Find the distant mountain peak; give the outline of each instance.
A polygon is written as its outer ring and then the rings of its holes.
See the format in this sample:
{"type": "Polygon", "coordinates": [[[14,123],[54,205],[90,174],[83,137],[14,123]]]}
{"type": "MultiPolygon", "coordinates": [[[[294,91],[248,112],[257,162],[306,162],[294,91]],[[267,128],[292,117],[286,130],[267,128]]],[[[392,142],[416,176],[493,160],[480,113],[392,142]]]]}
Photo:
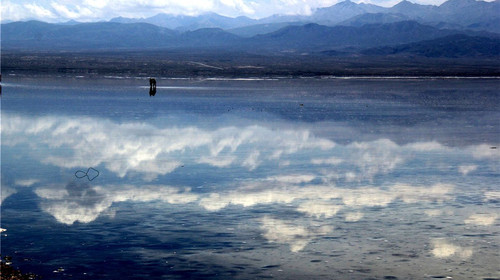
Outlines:
{"type": "Polygon", "coordinates": [[[450,7],[461,8],[473,5],[481,2],[485,2],[485,1],[467,0],[449,0],[440,5],[440,7],[450,7]]]}
{"type": "Polygon", "coordinates": [[[358,4],[356,4],[356,3],[349,0],[345,0],[341,2],[340,2],[334,5],[337,6],[344,6],[351,7],[358,6],[358,4]]]}
{"type": "Polygon", "coordinates": [[[397,4],[392,7],[392,9],[405,8],[409,8],[409,9],[417,7],[427,7],[430,5],[423,5],[411,2],[407,0],[402,0],[397,4]]]}
{"type": "Polygon", "coordinates": [[[414,3],[407,0],[403,0],[401,1],[394,6],[405,6],[418,5],[414,3]]]}

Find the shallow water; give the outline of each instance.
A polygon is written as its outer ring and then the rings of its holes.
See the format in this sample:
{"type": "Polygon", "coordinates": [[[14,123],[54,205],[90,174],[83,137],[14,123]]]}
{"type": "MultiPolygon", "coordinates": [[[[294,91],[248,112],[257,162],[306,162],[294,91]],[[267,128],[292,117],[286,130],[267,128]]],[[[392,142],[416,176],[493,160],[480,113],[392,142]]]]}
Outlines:
{"type": "Polygon", "coordinates": [[[498,80],[369,79],[185,80],[158,79],[158,93],[149,98],[147,80],[131,78],[34,78],[9,76],[4,78],[2,101],[2,205],[2,255],[12,256],[14,265],[50,279],[246,279],[262,278],[295,279],[430,279],[438,278],[469,279],[499,278],[500,189],[499,170],[500,120],[498,80]]]}

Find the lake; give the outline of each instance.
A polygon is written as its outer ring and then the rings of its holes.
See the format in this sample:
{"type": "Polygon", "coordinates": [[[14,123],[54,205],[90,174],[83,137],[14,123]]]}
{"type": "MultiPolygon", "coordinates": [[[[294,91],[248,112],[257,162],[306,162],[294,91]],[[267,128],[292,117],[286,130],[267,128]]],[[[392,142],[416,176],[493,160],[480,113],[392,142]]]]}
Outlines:
{"type": "Polygon", "coordinates": [[[10,256],[14,267],[52,279],[475,279],[500,279],[500,100],[498,79],[370,79],[329,77],[309,79],[157,79],[157,95],[150,98],[148,79],[132,77],[35,77],[4,75],[1,114],[1,229],[2,256],[10,256]]]}

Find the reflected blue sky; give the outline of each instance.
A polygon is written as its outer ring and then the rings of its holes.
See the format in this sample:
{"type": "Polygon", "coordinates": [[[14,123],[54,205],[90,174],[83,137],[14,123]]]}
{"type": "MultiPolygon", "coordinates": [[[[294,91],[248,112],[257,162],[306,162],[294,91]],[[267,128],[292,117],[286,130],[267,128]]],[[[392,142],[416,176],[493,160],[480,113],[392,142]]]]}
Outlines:
{"type": "Polygon", "coordinates": [[[339,279],[448,276],[497,277],[499,213],[499,106],[496,80],[418,80],[404,81],[312,80],[242,81],[160,80],[156,97],[149,97],[141,79],[61,79],[32,79],[11,77],[5,81],[2,101],[2,227],[7,229],[2,238],[2,251],[20,260],[20,266],[54,278],[114,279],[126,263],[131,278],[158,277],[212,279],[270,277],[282,279],[332,275],[339,279]],[[100,173],[90,181],[74,174],[91,167],[100,173]],[[57,255],[68,250],[77,250],[73,256],[57,255]],[[62,266],[64,271],[52,272],[62,266]]]}

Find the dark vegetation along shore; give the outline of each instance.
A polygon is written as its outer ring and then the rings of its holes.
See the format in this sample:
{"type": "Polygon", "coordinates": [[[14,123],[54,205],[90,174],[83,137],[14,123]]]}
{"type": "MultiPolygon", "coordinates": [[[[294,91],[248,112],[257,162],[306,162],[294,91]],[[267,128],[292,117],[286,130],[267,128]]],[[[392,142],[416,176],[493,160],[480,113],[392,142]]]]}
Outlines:
{"type": "Polygon", "coordinates": [[[3,257],[0,261],[1,270],[0,271],[0,279],[5,280],[29,280],[42,279],[41,277],[35,274],[31,273],[24,273],[12,266],[11,259],[9,256],[5,256],[7,257],[3,257]]]}
{"type": "Polygon", "coordinates": [[[148,76],[157,76],[177,78],[198,77],[227,77],[231,78],[268,77],[305,77],[338,76],[419,76],[500,77],[500,59],[495,57],[483,58],[435,58],[411,56],[369,55],[338,56],[321,54],[306,55],[286,54],[271,55],[267,54],[256,54],[218,50],[166,50],[162,51],[131,51],[109,52],[102,51],[84,52],[16,52],[6,51],[2,52],[2,72],[5,76],[13,73],[31,75],[51,75],[55,74],[97,76],[101,75],[148,76]]]}

